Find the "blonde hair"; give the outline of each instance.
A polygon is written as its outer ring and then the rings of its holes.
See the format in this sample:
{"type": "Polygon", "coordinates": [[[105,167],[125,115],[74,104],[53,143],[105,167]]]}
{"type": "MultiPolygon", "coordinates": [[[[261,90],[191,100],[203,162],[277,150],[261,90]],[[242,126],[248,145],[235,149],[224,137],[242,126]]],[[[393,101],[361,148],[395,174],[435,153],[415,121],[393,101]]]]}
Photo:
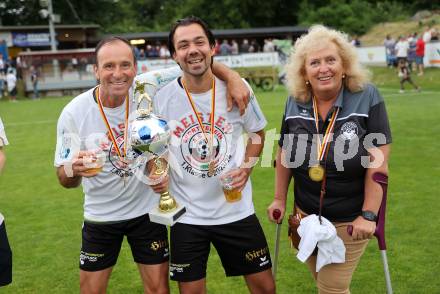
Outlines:
{"type": "Polygon", "coordinates": [[[355,47],[348,41],[348,36],[342,32],[328,28],[322,25],[315,25],[310,28],[308,33],[296,40],[295,44],[290,56],[288,64],[286,66],[287,86],[291,96],[300,101],[307,102],[310,98],[312,90],[310,86],[306,84],[305,75],[305,62],[308,52],[324,48],[329,42],[335,44],[342,61],[345,77],[343,82],[344,86],[352,92],[356,92],[362,90],[364,86],[369,80],[370,73],[359,63],[355,47]]]}

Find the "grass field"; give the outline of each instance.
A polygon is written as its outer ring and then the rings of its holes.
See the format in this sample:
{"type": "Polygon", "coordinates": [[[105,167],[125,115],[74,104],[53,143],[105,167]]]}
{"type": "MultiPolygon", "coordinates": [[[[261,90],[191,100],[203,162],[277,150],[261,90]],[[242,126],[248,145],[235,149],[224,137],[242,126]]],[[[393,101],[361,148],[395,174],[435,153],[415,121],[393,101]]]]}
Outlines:
{"type": "MultiPolygon", "coordinates": [[[[5,215],[8,233],[14,254],[13,284],[0,289],[0,293],[78,293],[78,262],[81,234],[83,196],[80,189],[67,190],[58,185],[53,166],[56,121],[61,110],[71,97],[14,102],[0,101],[0,115],[5,125],[10,144],[6,149],[7,165],[0,179],[0,211],[5,215]]],[[[428,70],[425,77],[416,79],[423,88],[422,93],[408,91],[404,94],[398,94],[398,82],[395,73],[388,69],[374,69],[374,79],[386,101],[393,134],[393,144],[390,163],[390,178],[387,226],[388,256],[392,280],[395,293],[440,293],[440,281],[437,271],[440,267],[440,223],[438,214],[440,203],[436,195],[440,189],[440,156],[438,151],[440,136],[439,112],[440,108],[440,70],[428,70]]],[[[315,293],[315,287],[310,274],[296,258],[295,252],[288,248],[285,223],[282,229],[277,281],[278,293],[315,293]]],[[[385,293],[385,285],[380,257],[376,242],[372,239],[353,278],[351,293],[385,293]]],[[[274,169],[258,167],[253,172],[254,201],[257,212],[273,252],[275,233],[275,226],[267,221],[264,210],[272,200],[274,169]]],[[[125,242],[109,285],[109,293],[142,293],[141,283],[128,246],[125,242]]],[[[208,293],[248,293],[247,288],[241,278],[225,278],[217,254],[212,250],[208,267],[208,293]]],[[[267,129],[279,128],[286,96],[286,90],[280,87],[273,92],[256,92],[260,103],[269,123],[267,129]]],[[[177,293],[176,284],[171,282],[172,292],[177,293]]]]}

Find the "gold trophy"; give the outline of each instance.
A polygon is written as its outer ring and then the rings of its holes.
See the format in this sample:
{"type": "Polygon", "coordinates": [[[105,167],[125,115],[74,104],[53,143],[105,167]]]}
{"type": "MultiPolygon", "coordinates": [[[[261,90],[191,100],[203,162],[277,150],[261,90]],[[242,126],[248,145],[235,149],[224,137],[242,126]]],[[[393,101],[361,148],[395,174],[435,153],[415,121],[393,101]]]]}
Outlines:
{"type": "MultiPolygon", "coordinates": [[[[167,174],[169,165],[165,157],[168,152],[169,141],[172,135],[166,120],[152,113],[152,100],[145,89],[146,84],[154,86],[156,85],[146,82],[142,82],[136,81],[136,86],[134,92],[134,97],[139,93],[137,101],[137,118],[130,124],[129,139],[130,145],[133,150],[139,154],[150,154],[153,156],[154,174],[160,177],[167,174]],[[140,107],[145,99],[146,104],[146,108],[140,107]]],[[[149,213],[150,220],[154,222],[172,226],[186,211],[185,207],[178,204],[168,191],[160,194],[159,206],[149,213]]]]}

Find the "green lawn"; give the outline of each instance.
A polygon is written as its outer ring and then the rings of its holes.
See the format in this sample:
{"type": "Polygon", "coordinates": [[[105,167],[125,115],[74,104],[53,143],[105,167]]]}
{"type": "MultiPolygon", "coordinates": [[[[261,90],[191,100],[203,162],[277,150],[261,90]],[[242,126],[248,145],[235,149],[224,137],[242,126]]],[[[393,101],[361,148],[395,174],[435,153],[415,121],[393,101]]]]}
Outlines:
{"type": "MultiPolygon", "coordinates": [[[[13,284],[0,289],[0,293],[78,293],[78,263],[81,233],[83,196],[80,189],[68,190],[58,185],[53,166],[56,121],[62,108],[72,97],[15,102],[14,104],[0,99],[0,115],[5,125],[10,144],[6,149],[7,165],[0,179],[0,211],[5,215],[8,233],[14,254],[14,265],[13,284]]],[[[428,69],[424,78],[413,77],[422,87],[422,93],[408,91],[404,94],[398,94],[398,80],[393,70],[385,69],[374,69],[374,79],[386,100],[393,134],[393,144],[390,165],[390,177],[387,232],[389,266],[395,293],[440,293],[440,281],[436,278],[440,263],[438,255],[440,251],[440,222],[437,215],[440,205],[435,195],[440,189],[440,156],[438,151],[440,128],[438,116],[440,108],[440,70],[428,69]]],[[[294,251],[289,248],[284,223],[282,231],[277,281],[278,293],[313,293],[315,288],[310,274],[296,258],[294,251]]],[[[353,278],[352,293],[385,293],[385,288],[381,261],[376,242],[372,239],[353,278]]],[[[257,167],[253,172],[254,202],[272,252],[275,238],[275,226],[267,221],[264,211],[272,199],[274,171],[270,168],[257,167]]],[[[142,293],[141,283],[128,246],[125,242],[110,282],[109,293],[142,293]]],[[[208,293],[248,293],[247,288],[241,278],[225,278],[217,254],[213,249],[208,266],[208,293]]],[[[284,88],[280,87],[273,92],[257,92],[258,99],[269,122],[267,129],[279,129],[280,122],[287,93],[284,88]]],[[[172,292],[177,293],[176,284],[171,282],[172,292]]],[[[266,142],[269,151],[273,142],[266,142]]]]}

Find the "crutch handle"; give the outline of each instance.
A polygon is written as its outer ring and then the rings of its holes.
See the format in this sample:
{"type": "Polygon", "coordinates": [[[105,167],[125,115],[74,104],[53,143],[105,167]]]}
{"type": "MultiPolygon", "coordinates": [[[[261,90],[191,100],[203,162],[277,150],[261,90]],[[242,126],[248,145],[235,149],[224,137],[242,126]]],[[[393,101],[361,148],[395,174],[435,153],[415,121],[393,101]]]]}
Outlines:
{"type": "Polygon", "coordinates": [[[272,214],[273,217],[277,222],[279,224],[282,222],[279,222],[279,219],[281,215],[281,211],[279,209],[275,209],[272,214]]]}
{"type": "Polygon", "coordinates": [[[347,228],[347,233],[351,236],[353,232],[353,226],[352,225],[348,225],[347,228]]]}

